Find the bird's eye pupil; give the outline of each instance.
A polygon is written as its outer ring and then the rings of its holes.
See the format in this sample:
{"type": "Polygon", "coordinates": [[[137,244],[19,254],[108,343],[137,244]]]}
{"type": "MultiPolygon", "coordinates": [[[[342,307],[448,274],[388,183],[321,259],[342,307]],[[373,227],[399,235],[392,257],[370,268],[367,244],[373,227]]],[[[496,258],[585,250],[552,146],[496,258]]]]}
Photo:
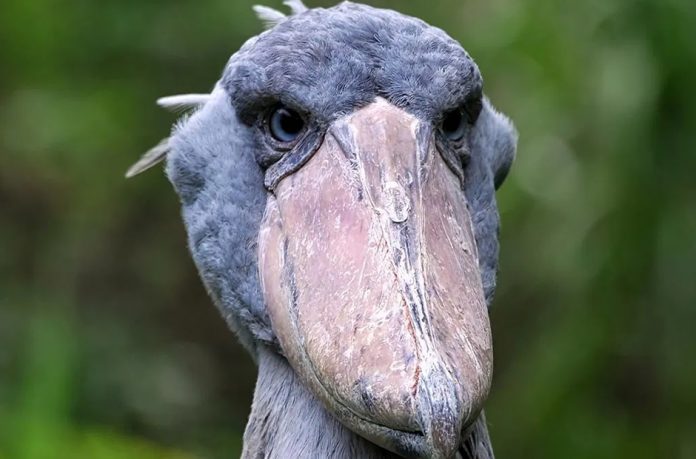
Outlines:
{"type": "Polygon", "coordinates": [[[272,136],[277,140],[285,143],[294,141],[302,132],[305,126],[305,121],[297,112],[286,107],[278,107],[271,113],[269,121],[269,129],[272,136]]]}
{"type": "Polygon", "coordinates": [[[454,141],[459,140],[463,137],[466,126],[466,120],[461,111],[459,110],[453,110],[446,113],[442,122],[442,132],[447,138],[454,141]]]}

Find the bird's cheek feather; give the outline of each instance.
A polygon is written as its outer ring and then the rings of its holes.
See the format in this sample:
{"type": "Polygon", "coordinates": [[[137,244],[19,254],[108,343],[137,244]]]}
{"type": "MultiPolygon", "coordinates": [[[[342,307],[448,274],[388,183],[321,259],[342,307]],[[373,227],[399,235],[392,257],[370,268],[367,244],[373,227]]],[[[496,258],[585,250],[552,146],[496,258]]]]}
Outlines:
{"type": "Polygon", "coordinates": [[[263,292],[275,333],[289,362],[318,398],[348,427],[389,450],[418,456],[449,457],[460,444],[463,430],[475,420],[489,391],[492,366],[490,327],[478,267],[477,250],[462,185],[433,146],[432,138],[418,134],[422,131],[419,120],[381,100],[335,123],[314,156],[298,171],[281,180],[268,201],[259,241],[259,265],[263,292]]]}

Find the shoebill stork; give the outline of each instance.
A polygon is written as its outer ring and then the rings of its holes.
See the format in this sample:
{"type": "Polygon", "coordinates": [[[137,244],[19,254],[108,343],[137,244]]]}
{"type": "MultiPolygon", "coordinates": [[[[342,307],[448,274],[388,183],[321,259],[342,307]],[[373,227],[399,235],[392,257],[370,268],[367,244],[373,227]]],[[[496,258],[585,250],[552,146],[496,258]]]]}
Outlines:
{"type": "Polygon", "coordinates": [[[176,124],[171,134],[128,172],[129,177],[166,158],[166,172],[181,200],[190,251],[210,296],[258,366],[258,378],[244,441],[244,458],[380,458],[385,457],[488,458],[493,456],[482,409],[490,389],[493,360],[488,308],[494,293],[497,264],[499,217],[494,193],[506,177],[516,150],[516,133],[510,121],[496,111],[482,94],[482,77],[474,61],[460,45],[440,29],[398,13],[347,2],[328,9],[308,9],[298,0],[289,0],[290,16],[262,6],[255,9],[269,29],[246,42],[230,59],[210,94],[190,94],[159,99],[162,106],[190,109],[191,113],[176,124]]]}

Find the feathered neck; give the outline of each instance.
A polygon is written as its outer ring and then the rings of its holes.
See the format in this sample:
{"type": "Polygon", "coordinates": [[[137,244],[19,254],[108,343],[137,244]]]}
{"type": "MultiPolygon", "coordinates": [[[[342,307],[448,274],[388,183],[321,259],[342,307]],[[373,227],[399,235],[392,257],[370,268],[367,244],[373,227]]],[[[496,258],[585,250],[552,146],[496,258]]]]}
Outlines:
{"type": "Polygon", "coordinates": [[[267,349],[260,349],[258,359],[259,372],[250,416],[244,436],[244,447],[242,458],[286,459],[291,457],[304,458],[333,458],[340,459],[357,458],[376,459],[397,458],[393,454],[376,446],[353,433],[342,425],[323,408],[321,404],[298,379],[295,373],[284,358],[267,349]]]}

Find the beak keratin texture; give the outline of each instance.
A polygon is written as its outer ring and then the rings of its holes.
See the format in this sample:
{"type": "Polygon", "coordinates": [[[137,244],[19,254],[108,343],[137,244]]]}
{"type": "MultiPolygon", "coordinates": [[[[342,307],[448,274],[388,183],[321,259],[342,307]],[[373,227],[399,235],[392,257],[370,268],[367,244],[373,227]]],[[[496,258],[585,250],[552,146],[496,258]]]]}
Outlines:
{"type": "Polygon", "coordinates": [[[432,130],[413,116],[380,99],[331,125],[322,146],[302,168],[282,180],[269,197],[259,241],[260,271],[263,289],[272,323],[286,357],[303,381],[341,421],[358,433],[390,450],[403,453],[404,447],[396,438],[407,438],[414,456],[451,457],[461,441],[462,431],[476,418],[488,393],[492,371],[492,349],[489,321],[479,273],[477,251],[470,217],[460,179],[450,170],[435,146],[432,130]]]}

